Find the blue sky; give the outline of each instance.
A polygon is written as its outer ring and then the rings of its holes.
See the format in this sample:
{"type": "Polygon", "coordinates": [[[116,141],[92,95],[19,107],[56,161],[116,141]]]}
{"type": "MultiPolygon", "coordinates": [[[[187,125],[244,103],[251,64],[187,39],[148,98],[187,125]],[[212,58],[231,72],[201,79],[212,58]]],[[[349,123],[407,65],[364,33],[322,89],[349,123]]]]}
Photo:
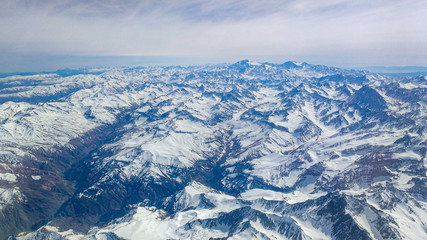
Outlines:
{"type": "Polygon", "coordinates": [[[179,58],[183,64],[229,62],[245,59],[278,62],[294,60],[337,66],[360,66],[381,65],[386,66],[427,65],[427,0],[360,0],[356,1],[338,0],[285,0],[281,1],[269,0],[198,0],[179,0],[171,1],[159,0],[147,1],[125,0],[0,0],[0,72],[46,70],[50,68],[58,68],[68,64],[72,67],[78,67],[80,59],[90,56],[85,65],[103,64],[101,58],[92,56],[110,56],[110,65],[112,56],[135,56],[153,57],[153,63],[176,63],[179,58]]]}

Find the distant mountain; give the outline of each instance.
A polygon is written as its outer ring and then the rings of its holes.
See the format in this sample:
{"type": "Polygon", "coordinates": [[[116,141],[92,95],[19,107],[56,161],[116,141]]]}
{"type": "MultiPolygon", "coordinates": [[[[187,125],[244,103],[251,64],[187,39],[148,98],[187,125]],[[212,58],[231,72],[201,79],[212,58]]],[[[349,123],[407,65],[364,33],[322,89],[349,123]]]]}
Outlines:
{"type": "Polygon", "coordinates": [[[425,75],[414,77],[397,77],[369,72],[294,62],[280,64],[262,63],[245,60],[232,64],[224,65],[180,67],[142,67],[105,69],[101,71],[75,72],[69,69],[63,72],[0,78],[0,239],[309,239],[427,239],[427,200],[426,161],[427,139],[427,79],[425,75]]]}
{"type": "Polygon", "coordinates": [[[427,73],[427,67],[419,66],[394,66],[390,67],[380,66],[372,66],[368,67],[360,67],[355,69],[372,71],[374,72],[381,73],[398,74],[396,73],[407,74],[414,73],[423,74],[427,73]]]}

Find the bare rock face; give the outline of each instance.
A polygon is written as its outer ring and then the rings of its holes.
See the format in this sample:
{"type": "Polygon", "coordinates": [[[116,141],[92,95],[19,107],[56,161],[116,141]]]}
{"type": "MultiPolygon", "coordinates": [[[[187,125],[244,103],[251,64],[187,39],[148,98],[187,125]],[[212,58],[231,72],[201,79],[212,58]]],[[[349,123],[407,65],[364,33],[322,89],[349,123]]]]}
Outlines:
{"type": "Polygon", "coordinates": [[[373,111],[381,111],[386,110],[387,106],[386,102],[380,94],[369,86],[365,85],[357,91],[355,93],[351,98],[350,103],[358,105],[359,107],[373,111]]]}

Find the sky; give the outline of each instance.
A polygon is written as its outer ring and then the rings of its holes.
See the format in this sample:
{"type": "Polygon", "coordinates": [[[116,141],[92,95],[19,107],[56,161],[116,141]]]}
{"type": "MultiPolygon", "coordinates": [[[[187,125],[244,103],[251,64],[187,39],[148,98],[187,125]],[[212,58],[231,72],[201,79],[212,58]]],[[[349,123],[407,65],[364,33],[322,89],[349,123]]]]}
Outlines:
{"type": "Polygon", "coordinates": [[[281,62],[292,60],[342,67],[383,66],[427,66],[427,0],[281,0],[177,0],[171,1],[159,0],[0,0],[0,72],[32,71],[95,65],[181,64],[197,64],[231,62],[246,59],[264,62],[281,62]]]}

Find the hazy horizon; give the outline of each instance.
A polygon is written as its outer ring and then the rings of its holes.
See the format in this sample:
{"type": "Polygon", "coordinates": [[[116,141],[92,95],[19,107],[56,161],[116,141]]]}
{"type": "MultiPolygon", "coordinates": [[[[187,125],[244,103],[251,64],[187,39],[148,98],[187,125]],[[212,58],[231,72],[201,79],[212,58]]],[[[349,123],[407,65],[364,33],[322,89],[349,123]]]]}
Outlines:
{"type": "Polygon", "coordinates": [[[369,0],[354,1],[336,0],[321,1],[311,0],[263,0],[246,1],[238,0],[225,1],[217,0],[207,0],[203,1],[189,0],[172,1],[160,0],[153,1],[119,0],[66,0],[62,1],[46,0],[3,0],[0,4],[0,72],[30,71],[69,67],[82,67],[86,64],[117,64],[119,57],[124,64],[137,64],[132,58],[141,58],[144,65],[163,63],[204,64],[237,61],[243,59],[250,59],[258,61],[281,62],[291,60],[341,67],[392,66],[427,66],[427,2],[422,0],[399,1],[369,0]]]}
{"type": "Polygon", "coordinates": [[[13,73],[33,73],[52,72],[69,69],[74,70],[80,70],[86,68],[92,69],[97,68],[132,67],[161,66],[194,66],[199,65],[230,64],[244,60],[251,60],[263,63],[267,62],[274,64],[280,64],[289,61],[304,62],[315,65],[324,65],[333,67],[337,67],[345,69],[353,69],[366,70],[381,73],[404,73],[427,72],[427,66],[369,66],[365,65],[359,66],[344,66],[299,60],[292,59],[270,58],[266,60],[249,58],[239,59],[232,59],[228,61],[213,58],[209,59],[182,57],[169,57],[147,56],[24,56],[26,57],[19,56],[9,58],[10,62],[0,62],[0,73],[6,74],[13,73]]]}

